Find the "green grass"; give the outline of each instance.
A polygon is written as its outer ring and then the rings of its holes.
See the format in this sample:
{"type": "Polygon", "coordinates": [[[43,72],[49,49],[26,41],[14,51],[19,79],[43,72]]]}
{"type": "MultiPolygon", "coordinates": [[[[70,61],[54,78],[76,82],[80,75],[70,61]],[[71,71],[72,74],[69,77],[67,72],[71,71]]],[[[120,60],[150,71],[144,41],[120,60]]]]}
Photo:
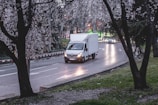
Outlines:
{"type": "Polygon", "coordinates": [[[158,95],[158,69],[157,71],[158,66],[157,64],[158,58],[152,58],[149,63],[148,67],[147,78],[147,82],[150,87],[149,89],[141,91],[135,90],[133,88],[133,82],[131,74],[129,67],[127,67],[121,68],[116,71],[115,71],[110,74],[104,76],[100,76],[97,80],[96,76],[93,80],[94,81],[99,82],[99,80],[101,80],[102,86],[106,88],[114,88],[112,89],[114,90],[109,93],[104,94],[106,93],[101,94],[98,100],[90,100],[84,101],[86,100],[73,104],[74,105],[158,105],[158,96],[156,100],[148,100],[144,103],[138,103],[137,101],[142,98],[146,96],[149,96],[158,95]]]}
{"type": "Polygon", "coordinates": [[[100,94],[99,99],[95,100],[84,100],[74,104],[72,105],[158,105],[158,96],[156,100],[148,100],[144,103],[138,103],[137,100],[145,97],[148,96],[158,95],[158,66],[157,64],[158,58],[153,58],[151,57],[148,67],[147,76],[147,82],[150,87],[149,89],[141,91],[139,90],[134,90],[133,79],[128,65],[118,68],[114,70],[109,73],[106,73],[98,74],[89,78],[84,79],[76,81],[71,83],[56,87],[50,89],[46,91],[39,94],[35,97],[25,98],[20,99],[18,98],[6,100],[2,102],[0,102],[0,105],[29,105],[29,103],[37,103],[42,100],[49,100],[50,96],[55,92],[63,91],[68,90],[84,90],[102,88],[109,88],[112,90],[109,92],[100,94]]]}

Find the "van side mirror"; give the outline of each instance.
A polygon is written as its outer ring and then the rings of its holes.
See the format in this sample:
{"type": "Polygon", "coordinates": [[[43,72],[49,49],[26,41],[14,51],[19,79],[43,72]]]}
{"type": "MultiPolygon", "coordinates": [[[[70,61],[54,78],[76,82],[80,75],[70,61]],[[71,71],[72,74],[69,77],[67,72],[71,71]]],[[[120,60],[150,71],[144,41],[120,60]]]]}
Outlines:
{"type": "Polygon", "coordinates": [[[88,48],[85,48],[85,51],[88,51],[88,48]]]}

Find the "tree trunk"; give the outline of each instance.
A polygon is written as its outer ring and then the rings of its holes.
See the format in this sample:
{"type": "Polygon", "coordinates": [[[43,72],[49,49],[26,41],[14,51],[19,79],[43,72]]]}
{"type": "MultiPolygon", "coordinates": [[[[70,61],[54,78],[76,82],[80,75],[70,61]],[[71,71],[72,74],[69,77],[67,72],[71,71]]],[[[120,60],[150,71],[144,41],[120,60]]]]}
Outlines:
{"type": "Polygon", "coordinates": [[[19,59],[19,64],[17,66],[18,71],[18,75],[20,90],[20,96],[23,97],[27,97],[35,95],[33,92],[33,90],[32,90],[29,78],[27,67],[26,63],[22,62],[23,61],[19,59]]]}
{"type": "Polygon", "coordinates": [[[134,88],[140,90],[146,89],[149,88],[146,83],[146,77],[142,76],[139,71],[138,73],[137,71],[137,75],[133,77],[134,81],[134,88]]]}
{"type": "Polygon", "coordinates": [[[141,74],[140,70],[139,72],[137,68],[137,67],[132,64],[132,62],[129,63],[131,63],[130,66],[132,72],[134,83],[134,88],[140,90],[142,90],[148,88],[146,81],[146,75],[141,74]]]}
{"type": "Polygon", "coordinates": [[[26,97],[36,95],[32,92],[34,91],[32,90],[29,78],[28,67],[26,63],[25,48],[25,37],[19,37],[18,44],[17,42],[18,56],[18,61],[17,66],[18,72],[18,76],[20,88],[21,97],[26,97]]]}
{"type": "Polygon", "coordinates": [[[146,83],[146,70],[139,71],[136,63],[133,57],[130,56],[130,51],[129,53],[128,56],[129,54],[130,66],[131,70],[134,82],[134,88],[140,90],[148,88],[147,84],[146,83]]]}
{"type": "MultiPolygon", "coordinates": [[[[146,45],[144,57],[142,63],[140,70],[139,70],[135,60],[133,56],[132,47],[130,41],[129,33],[128,30],[127,19],[126,15],[125,4],[121,1],[122,16],[121,20],[122,18],[123,31],[125,35],[122,35],[121,31],[116,23],[116,22],[113,15],[112,11],[109,4],[108,4],[107,0],[103,0],[105,4],[106,5],[112,21],[114,28],[116,31],[122,44],[126,54],[127,54],[127,57],[128,55],[131,70],[134,82],[134,85],[135,89],[140,89],[140,90],[148,88],[146,81],[146,75],[147,67],[149,59],[150,51],[151,44],[152,34],[147,32],[148,37],[146,39],[146,45]]],[[[149,29],[151,28],[153,27],[149,27],[149,29]]],[[[149,16],[151,15],[149,14],[148,14],[149,16]]]]}
{"type": "Polygon", "coordinates": [[[154,35],[153,44],[153,57],[158,57],[158,35],[154,35]]]}

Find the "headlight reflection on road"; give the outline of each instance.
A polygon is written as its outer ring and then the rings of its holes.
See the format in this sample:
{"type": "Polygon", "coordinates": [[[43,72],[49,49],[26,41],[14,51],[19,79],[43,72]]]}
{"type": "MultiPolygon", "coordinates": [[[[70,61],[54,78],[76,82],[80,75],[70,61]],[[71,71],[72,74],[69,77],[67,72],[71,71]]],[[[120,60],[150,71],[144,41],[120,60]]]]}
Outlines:
{"type": "Polygon", "coordinates": [[[107,46],[106,44],[105,51],[105,58],[109,58],[105,61],[106,65],[110,65],[116,62],[116,49],[114,45],[112,44],[108,44],[107,46]]]}
{"type": "Polygon", "coordinates": [[[74,72],[75,76],[79,76],[85,74],[85,71],[81,68],[83,67],[78,67],[75,73],[74,72]]]}
{"type": "Polygon", "coordinates": [[[57,80],[61,79],[59,80],[64,79],[62,80],[67,79],[79,76],[83,75],[87,72],[80,66],[79,67],[78,66],[76,70],[72,70],[71,74],[70,72],[68,72],[60,77],[58,78],[57,79],[57,80]],[[74,71],[74,72],[73,73],[73,71],[74,71]]]}

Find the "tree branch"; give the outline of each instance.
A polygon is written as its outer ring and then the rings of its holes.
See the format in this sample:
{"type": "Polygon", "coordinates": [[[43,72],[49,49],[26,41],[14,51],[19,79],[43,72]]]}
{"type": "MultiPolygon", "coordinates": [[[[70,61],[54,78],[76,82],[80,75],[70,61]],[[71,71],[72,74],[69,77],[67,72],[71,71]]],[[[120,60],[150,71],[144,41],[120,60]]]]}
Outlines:
{"type": "Polygon", "coordinates": [[[114,19],[112,11],[107,1],[108,0],[103,0],[103,1],[105,4],[107,8],[112,21],[113,26],[117,33],[119,37],[119,39],[120,39],[124,49],[127,54],[127,46],[123,38],[123,35],[122,35],[120,30],[119,29],[118,25],[116,23],[115,19],[114,19]]]}
{"type": "Polygon", "coordinates": [[[3,20],[2,22],[0,17],[0,27],[5,36],[6,36],[11,40],[12,40],[13,43],[16,43],[16,40],[17,38],[9,34],[5,27],[4,26],[3,20]]]}
{"type": "MultiPolygon", "coordinates": [[[[122,17],[122,23],[123,31],[125,35],[124,34],[128,48],[128,55],[131,54],[129,52],[132,52],[132,47],[131,46],[129,34],[128,29],[127,19],[126,16],[125,5],[122,1],[122,0],[121,1],[122,15],[121,19],[122,17]]],[[[133,57],[133,53],[132,55],[129,56],[133,57]]]]}
{"type": "MultiPolygon", "coordinates": [[[[28,33],[29,28],[30,29],[32,22],[32,16],[33,18],[32,11],[32,0],[29,0],[28,13],[28,26],[26,26],[26,30],[28,33]]],[[[27,34],[26,33],[26,35],[27,35],[27,34]]]]}
{"type": "Polygon", "coordinates": [[[146,0],[146,4],[147,18],[147,23],[148,25],[146,35],[147,33],[146,40],[145,51],[143,61],[142,59],[142,64],[140,68],[140,70],[141,74],[145,76],[146,74],[148,64],[150,55],[151,47],[153,41],[154,33],[154,24],[153,20],[152,22],[150,18],[152,14],[151,13],[150,6],[149,8],[148,1],[146,0]]]}
{"type": "Polygon", "coordinates": [[[154,24],[155,23],[158,21],[158,7],[155,14],[154,24]]]}
{"type": "Polygon", "coordinates": [[[19,62],[18,61],[18,60],[14,54],[14,53],[11,52],[8,47],[4,42],[0,40],[0,49],[4,51],[5,51],[6,54],[11,58],[12,58],[15,63],[19,62]]]}
{"type": "Polygon", "coordinates": [[[126,53],[130,61],[130,65],[131,69],[133,75],[134,76],[136,76],[138,72],[138,68],[133,55],[132,46],[130,40],[130,38],[128,28],[127,19],[126,14],[125,5],[122,0],[121,1],[121,5],[122,13],[121,20],[122,18],[122,23],[123,31],[125,35],[124,34],[127,46],[128,50],[127,48],[127,53],[126,53]],[[134,69],[131,68],[136,68],[134,69]]]}

